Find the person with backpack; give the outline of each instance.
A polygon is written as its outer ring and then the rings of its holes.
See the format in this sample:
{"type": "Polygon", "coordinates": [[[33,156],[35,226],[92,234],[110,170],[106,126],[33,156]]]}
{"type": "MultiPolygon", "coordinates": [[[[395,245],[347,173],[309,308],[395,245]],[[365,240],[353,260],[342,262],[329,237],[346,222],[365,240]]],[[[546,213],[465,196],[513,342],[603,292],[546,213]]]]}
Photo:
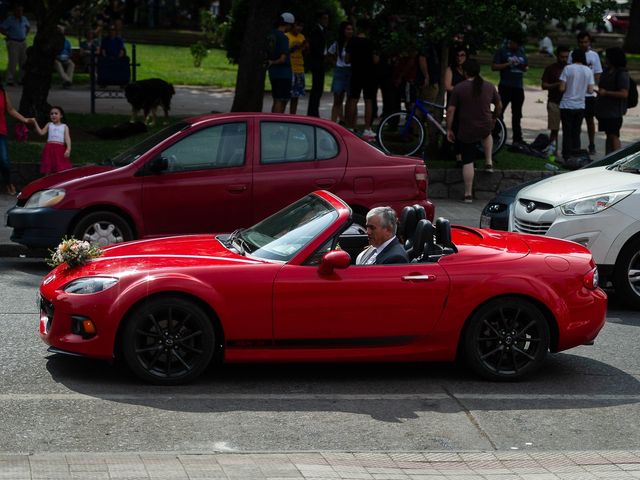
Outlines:
{"type": "Polygon", "coordinates": [[[598,123],[598,131],[605,132],[606,136],[606,154],[620,149],[620,131],[625,113],[628,107],[628,100],[630,89],[630,77],[626,68],[627,62],[625,52],[619,47],[607,48],[605,55],[605,67],[598,84],[595,112],[598,123]]]}

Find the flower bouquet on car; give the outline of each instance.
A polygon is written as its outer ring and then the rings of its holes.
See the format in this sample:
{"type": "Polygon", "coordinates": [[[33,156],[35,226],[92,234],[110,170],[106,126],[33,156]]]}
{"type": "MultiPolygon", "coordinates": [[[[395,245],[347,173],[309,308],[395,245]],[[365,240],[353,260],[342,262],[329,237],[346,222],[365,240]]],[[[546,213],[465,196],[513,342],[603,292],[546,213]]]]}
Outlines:
{"type": "Polygon", "coordinates": [[[55,250],[50,250],[51,254],[50,258],[47,260],[47,264],[52,267],[56,267],[64,263],[70,268],[86,264],[90,260],[98,257],[102,255],[102,251],[98,246],[94,245],[87,241],[80,240],[73,238],[69,238],[65,237],[55,250]]]}

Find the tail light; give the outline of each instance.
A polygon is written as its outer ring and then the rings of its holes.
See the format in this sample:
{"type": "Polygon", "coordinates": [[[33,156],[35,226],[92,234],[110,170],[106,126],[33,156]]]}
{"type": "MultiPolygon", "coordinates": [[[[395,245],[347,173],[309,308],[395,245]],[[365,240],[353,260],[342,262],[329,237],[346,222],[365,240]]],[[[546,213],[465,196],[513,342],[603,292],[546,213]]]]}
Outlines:
{"type": "Polygon", "coordinates": [[[419,191],[425,193],[426,197],[427,187],[427,171],[425,165],[417,165],[415,168],[415,178],[417,187],[419,191]]]}
{"type": "Polygon", "coordinates": [[[596,267],[589,271],[583,278],[583,284],[587,289],[595,290],[599,285],[599,275],[596,267]]]}

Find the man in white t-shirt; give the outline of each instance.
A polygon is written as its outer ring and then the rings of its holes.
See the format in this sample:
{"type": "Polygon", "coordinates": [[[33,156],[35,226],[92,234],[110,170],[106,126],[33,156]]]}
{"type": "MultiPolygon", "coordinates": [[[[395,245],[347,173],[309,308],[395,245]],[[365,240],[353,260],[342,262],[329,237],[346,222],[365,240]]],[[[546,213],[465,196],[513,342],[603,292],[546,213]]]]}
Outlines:
{"type": "Polygon", "coordinates": [[[586,66],[586,56],[584,50],[576,49],[571,54],[572,63],[566,66],[560,76],[560,84],[559,89],[563,94],[560,104],[560,111],[563,135],[562,142],[562,156],[565,161],[573,154],[580,150],[580,134],[582,121],[585,115],[586,95],[592,93],[595,86],[594,75],[590,68],[586,66]]]}
{"type": "MultiPolygon", "coordinates": [[[[577,38],[578,48],[585,53],[586,60],[585,65],[590,68],[594,76],[595,84],[598,84],[601,74],[603,70],[600,58],[597,52],[591,49],[592,37],[587,31],[583,31],[577,34],[577,38]]],[[[596,130],[595,125],[595,108],[596,96],[594,92],[586,96],[585,111],[585,117],[589,141],[588,149],[590,154],[595,154],[595,134],[596,130]]]]}

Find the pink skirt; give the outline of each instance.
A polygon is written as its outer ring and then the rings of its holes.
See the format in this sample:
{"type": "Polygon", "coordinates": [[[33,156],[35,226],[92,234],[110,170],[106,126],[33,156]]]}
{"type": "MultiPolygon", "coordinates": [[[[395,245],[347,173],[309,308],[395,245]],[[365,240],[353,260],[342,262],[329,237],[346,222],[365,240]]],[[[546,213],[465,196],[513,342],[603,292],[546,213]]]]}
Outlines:
{"type": "Polygon", "coordinates": [[[72,164],[70,158],[63,156],[66,149],[65,144],[54,142],[47,142],[42,153],[40,172],[44,174],[49,174],[72,168],[72,164]]]}

